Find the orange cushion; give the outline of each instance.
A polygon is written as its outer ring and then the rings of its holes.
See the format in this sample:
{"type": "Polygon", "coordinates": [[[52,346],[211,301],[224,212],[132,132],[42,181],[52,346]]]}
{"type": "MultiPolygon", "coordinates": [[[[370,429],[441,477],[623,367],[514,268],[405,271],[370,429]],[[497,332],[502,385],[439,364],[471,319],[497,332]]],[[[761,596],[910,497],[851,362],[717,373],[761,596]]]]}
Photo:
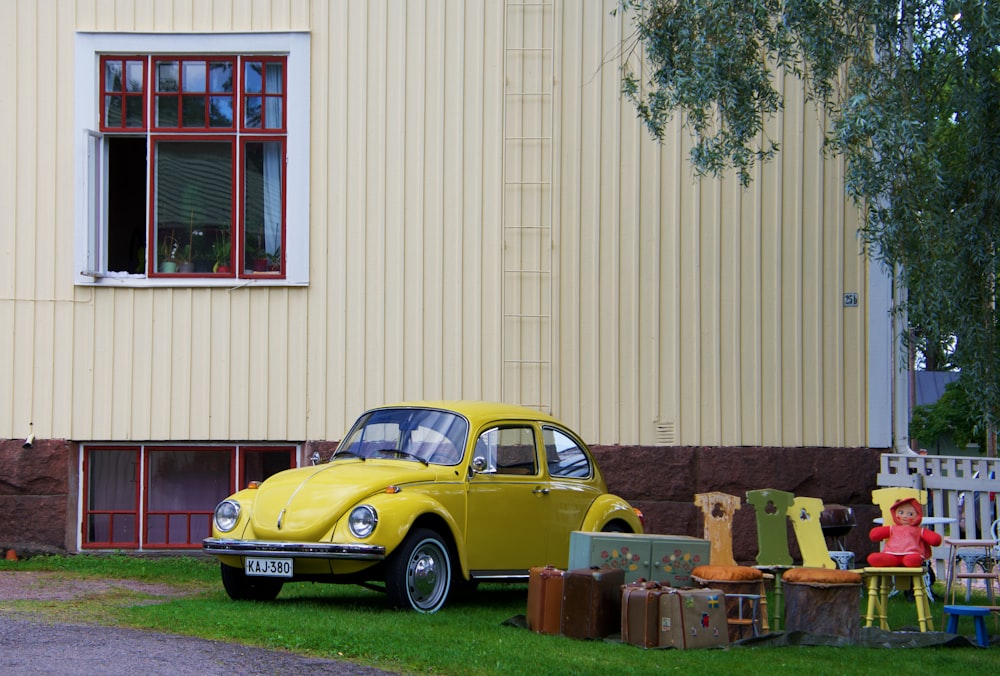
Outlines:
{"type": "Polygon", "coordinates": [[[815,584],[860,584],[862,579],[860,574],[847,570],[800,567],[788,570],[782,577],[783,582],[815,584]]]}
{"type": "Polygon", "coordinates": [[[754,581],[763,579],[763,572],[755,568],[744,566],[730,566],[702,565],[694,568],[691,572],[692,576],[703,580],[716,581],[754,581]]]}

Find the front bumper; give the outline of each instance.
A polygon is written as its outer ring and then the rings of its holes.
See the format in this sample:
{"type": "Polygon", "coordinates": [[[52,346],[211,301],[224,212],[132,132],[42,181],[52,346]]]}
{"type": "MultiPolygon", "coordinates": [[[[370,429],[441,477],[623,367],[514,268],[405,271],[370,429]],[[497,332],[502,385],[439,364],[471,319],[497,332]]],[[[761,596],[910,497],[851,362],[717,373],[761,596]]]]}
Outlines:
{"type": "Polygon", "coordinates": [[[205,538],[202,543],[203,551],[215,555],[306,558],[377,561],[385,560],[385,546],[378,545],[321,543],[244,540],[217,538],[205,538]]]}

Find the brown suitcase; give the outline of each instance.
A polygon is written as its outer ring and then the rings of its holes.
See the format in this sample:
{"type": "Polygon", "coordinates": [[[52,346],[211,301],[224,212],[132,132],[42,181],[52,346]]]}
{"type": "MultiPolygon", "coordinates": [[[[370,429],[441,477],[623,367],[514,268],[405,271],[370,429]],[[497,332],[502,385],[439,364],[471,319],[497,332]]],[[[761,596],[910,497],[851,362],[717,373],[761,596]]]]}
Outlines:
{"type": "Polygon", "coordinates": [[[561,610],[563,591],[563,579],[564,571],[552,566],[532,567],[529,571],[529,580],[527,602],[527,619],[528,627],[534,631],[546,634],[559,634],[561,629],[561,610]]]}
{"type": "Polygon", "coordinates": [[[729,646],[728,620],[726,612],[726,601],[724,593],[716,589],[679,589],[660,596],[661,645],[670,645],[682,649],[725,647],[729,646]]]}
{"type": "Polygon", "coordinates": [[[562,607],[561,633],[568,637],[582,639],[600,639],[619,632],[621,624],[622,585],[624,585],[625,571],[621,569],[599,568],[584,568],[571,570],[565,573],[562,607]]]}
{"type": "Polygon", "coordinates": [[[623,642],[645,648],[660,647],[660,596],[670,591],[657,583],[639,581],[623,586],[622,593],[621,636],[623,642]]]}

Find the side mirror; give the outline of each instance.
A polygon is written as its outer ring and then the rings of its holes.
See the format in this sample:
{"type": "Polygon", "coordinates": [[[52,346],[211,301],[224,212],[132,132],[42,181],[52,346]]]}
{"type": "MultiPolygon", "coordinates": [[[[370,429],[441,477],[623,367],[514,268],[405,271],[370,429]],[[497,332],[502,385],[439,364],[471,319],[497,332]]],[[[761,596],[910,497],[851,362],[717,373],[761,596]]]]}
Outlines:
{"type": "Polygon", "coordinates": [[[473,459],[472,468],[475,473],[480,473],[484,472],[487,466],[487,462],[485,457],[478,456],[473,459]]]}

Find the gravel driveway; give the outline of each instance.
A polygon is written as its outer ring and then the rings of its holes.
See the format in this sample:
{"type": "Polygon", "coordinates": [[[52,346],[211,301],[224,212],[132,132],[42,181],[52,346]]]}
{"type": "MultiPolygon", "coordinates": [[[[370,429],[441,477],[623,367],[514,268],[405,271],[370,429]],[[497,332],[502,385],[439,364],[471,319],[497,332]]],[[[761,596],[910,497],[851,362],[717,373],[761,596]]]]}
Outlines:
{"type": "Polygon", "coordinates": [[[291,653],[175,635],[83,624],[61,623],[36,619],[3,608],[3,602],[14,600],[68,600],[84,594],[93,594],[124,587],[158,596],[178,595],[177,589],[162,585],[150,585],[127,580],[105,580],[63,579],[52,573],[0,572],[0,672],[7,676],[47,674],[66,676],[157,674],[203,676],[241,674],[351,674],[374,675],[391,673],[345,661],[306,657],[291,653]]]}

